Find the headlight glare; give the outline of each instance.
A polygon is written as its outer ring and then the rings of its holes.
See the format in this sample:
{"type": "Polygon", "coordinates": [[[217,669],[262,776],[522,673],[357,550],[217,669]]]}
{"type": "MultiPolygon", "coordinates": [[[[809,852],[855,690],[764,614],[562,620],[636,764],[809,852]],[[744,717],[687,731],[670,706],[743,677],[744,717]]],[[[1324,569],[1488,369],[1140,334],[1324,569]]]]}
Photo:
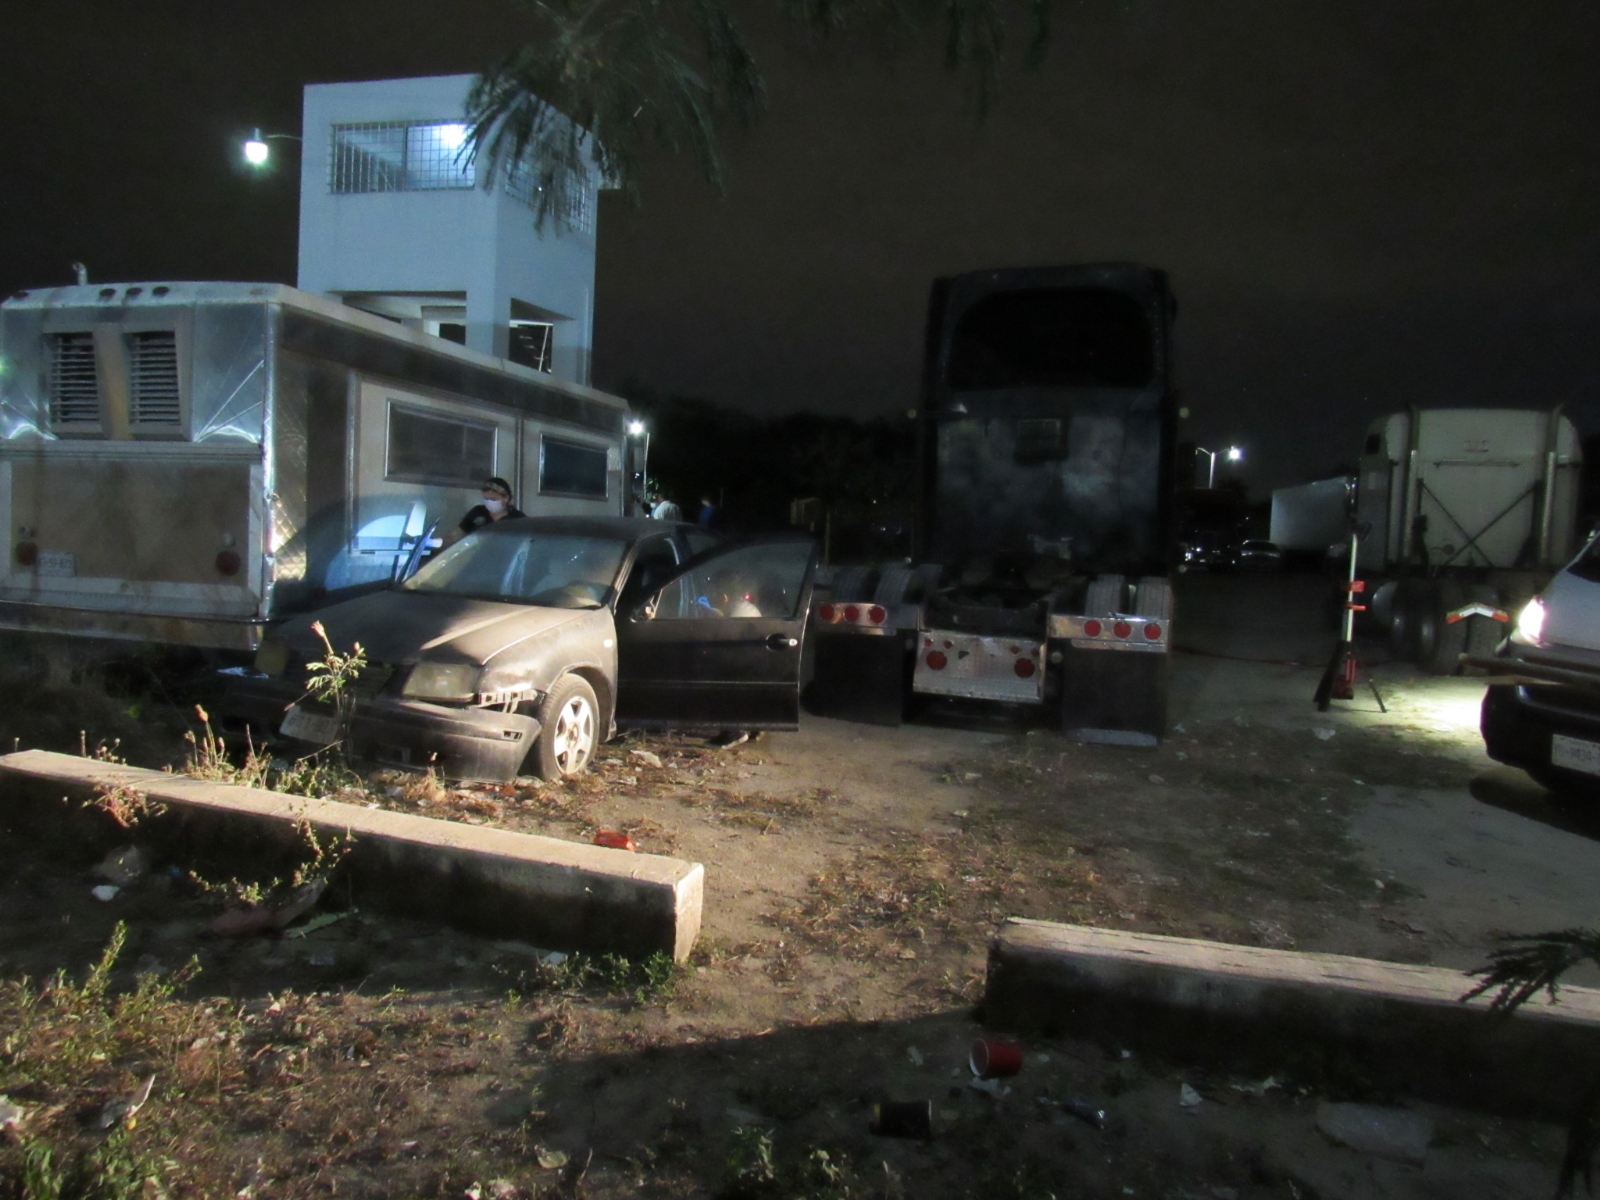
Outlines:
{"type": "Polygon", "coordinates": [[[1536,645],[1540,643],[1546,610],[1541,598],[1535,597],[1526,604],[1518,615],[1512,635],[1512,640],[1521,644],[1536,645]]]}
{"type": "Polygon", "coordinates": [[[422,662],[413,667],[401,692],[406,697],[424,699],[467,699],[476,694],[480,669],[473,665],[422,662]]]}
{"type": "Polygon", "coordinates": [[[257,651],[254,662],[254,669],[260,674],[275,678],[283,675],[287,668],[289,657],[289,648],[285,643],[269,639],[262,642],[257,651]]]}

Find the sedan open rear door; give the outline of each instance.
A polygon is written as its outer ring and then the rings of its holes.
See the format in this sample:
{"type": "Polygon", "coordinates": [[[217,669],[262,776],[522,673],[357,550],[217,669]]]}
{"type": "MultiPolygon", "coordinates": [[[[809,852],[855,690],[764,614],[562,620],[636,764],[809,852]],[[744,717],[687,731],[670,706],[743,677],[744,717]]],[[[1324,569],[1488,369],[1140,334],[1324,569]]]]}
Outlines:
{"type": "Polygon", "coordinates": [[[705,730],[738,729],[792,729],[798,727],[801,654],[817,553],[811,538],[784,536],[716,548],[698,557],[644,603],[617,614],[618,652],[617,723],[627,726],[705,730]]]}

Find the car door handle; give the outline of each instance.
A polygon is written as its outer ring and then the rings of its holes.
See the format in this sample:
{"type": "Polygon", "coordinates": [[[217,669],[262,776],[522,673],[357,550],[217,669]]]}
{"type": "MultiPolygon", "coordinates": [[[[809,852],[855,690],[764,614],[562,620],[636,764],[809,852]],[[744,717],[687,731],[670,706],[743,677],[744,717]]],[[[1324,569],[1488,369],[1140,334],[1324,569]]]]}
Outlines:
{"type": "Polygon", "coordinates": [[[764,641],[767,648],[773,650],[781,650],[793,648],[799,645],[799,639],[782,633],[774,633],[764,641]]]}

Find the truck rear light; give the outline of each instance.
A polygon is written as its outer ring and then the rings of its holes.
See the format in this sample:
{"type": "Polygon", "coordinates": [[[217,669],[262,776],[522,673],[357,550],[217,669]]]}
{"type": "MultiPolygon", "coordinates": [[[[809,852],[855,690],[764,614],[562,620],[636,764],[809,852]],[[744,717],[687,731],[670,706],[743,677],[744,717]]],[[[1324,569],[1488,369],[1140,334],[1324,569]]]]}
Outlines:
{"type": "Polygon", "coordinates": [[[33,567],[37,564],[38,556],[38,547],[36,543],[31,541],[22,541],[17,544],[14,551],[15,560],[22,567],[33,567]]]}
{"type": "Polygon", "coordinates": [[[1083,625],[1083,633],[1086,637],[1093,638],[1098,637],[1102,631],[1102,624],[1097,620],[1091,619],[1085,621],[1083,625]]]}
{"type": "Polygon", "coordinates": [[[838,614],[834,605],[830,603],[825,603],[819,606],[818,613],[819,619],[824,622],[831,623],[837,620],[838,614]]]}
{"type": "Polygon", "coordinates": [[[1161,624],[1152,622],[1145,625],[1144,630],[1144,635],[1147,640],[1152,641],[1157,641],[1161,638],[1162,632],[1161,624]]]}
{"type": "Polygon", "coordinates": [[[868,609],[868,618],[874,624],[879,625],[883,624],[887,616],[886,610],[880,606],[874,605],[868,609]]]}
{"type": "Polygon", "coordinates": [[[1131,635],[1131,626],[1128,622],[1122,621],[1116,621],[1113,626],[1113,632],[1116,637],[1120,639],[1125,639],[1131,635]]]}
{"type": "Polygon", "coordinates": [[[947,658],[945,654],[937,649],[929,652],[926,658],[926,662],[929,668],[935,670],[943,670],[947,664],[947,658]]]}
{"type": "Polygon", "coordinates": [[[844,618],[847,622],[854,623],[859,620],[860,614],[859,606],[855,605],[846,605],[843,611],[844,618]]]}
{"type": "Polygon", "coordinates": [[[230,550],[223,550],[216,556],[215,567],[219,574],[230,577],[238,574],[242,564],[238,554],[230,550]]]}
{"type": "Polygon", "coordinates": [[[1014,665],[1015,674],[1020,678],[1025,679],[1031,678],[1035,674],[1036,668],[1034,662],[1029,658],[1019,657],[1014,665]]]}

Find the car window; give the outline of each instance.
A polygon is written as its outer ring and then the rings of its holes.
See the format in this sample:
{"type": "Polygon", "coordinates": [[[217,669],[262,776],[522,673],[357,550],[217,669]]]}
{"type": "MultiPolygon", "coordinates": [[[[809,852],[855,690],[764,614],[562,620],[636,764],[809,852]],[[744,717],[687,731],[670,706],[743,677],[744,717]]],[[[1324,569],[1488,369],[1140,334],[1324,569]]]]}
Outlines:
{"type": "Polygon", "coordinates": [[[562,608],[586,608],[603,604],[610,597],[625,547],[622,541],[576,535],[527,535],[483,533],[467,537],[444,551],[400,586],[407,591],[457,595],[513,601],[562,608]]]}
{"type": "Polygon", "coordinates": [[[715,535],[698,528],[692,528],[684,530],[684,538],[688,545],[691,557],[697,556],[709,550],[720,543],[720,539],[715,535]]]}
{"type": "Polygon", "coordinates": [[[623,586],[618,604],[619,611],[627,611],[637,605],[664,581],[673,575],[680,563],[670,535],[662,535],[649,539],[638,548],[628,577],[623,586]]]}
{"type": "Polygon", "coordinates": [[[654,615],[657,620],[711,617],[790,619],[795,618],[812,552],[810,542],[790,541],[738,547],[695,566],[662,591],[654,615]]]}

